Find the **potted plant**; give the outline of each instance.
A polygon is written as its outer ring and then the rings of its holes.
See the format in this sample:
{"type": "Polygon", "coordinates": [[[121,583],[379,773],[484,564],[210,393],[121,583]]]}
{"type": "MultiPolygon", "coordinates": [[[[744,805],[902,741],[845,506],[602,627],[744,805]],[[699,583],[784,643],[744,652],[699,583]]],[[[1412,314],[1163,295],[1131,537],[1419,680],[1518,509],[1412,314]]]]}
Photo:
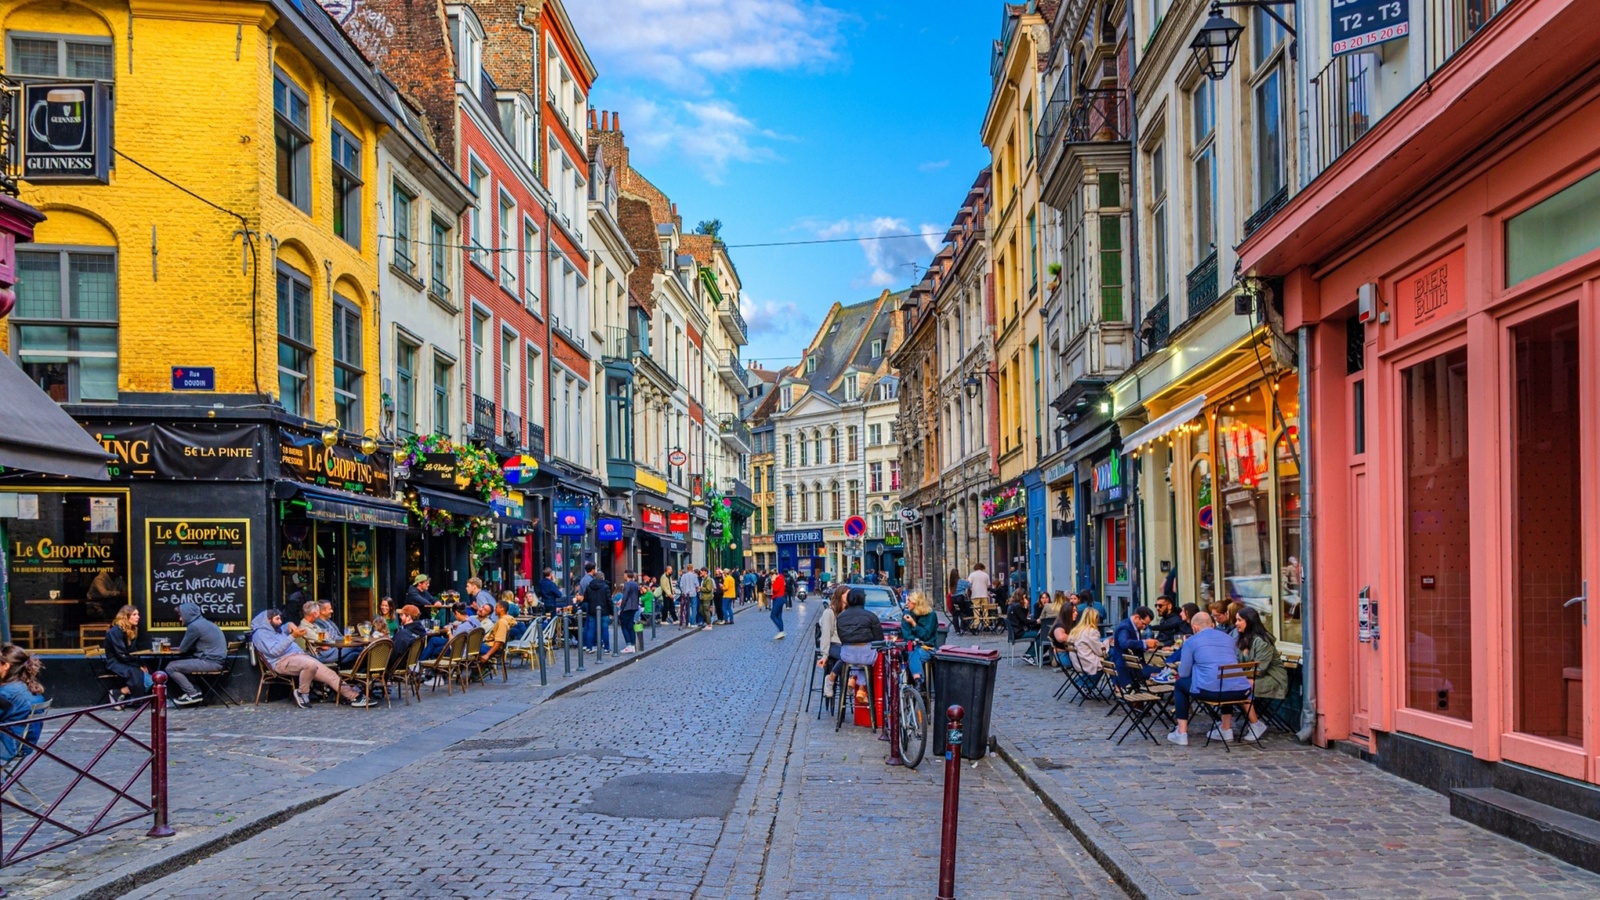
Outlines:
{"type": "Polygon", "coordinates": [[[1052,262],[1047,265],[1047,271],[1050,277],[1047,289],[1052,291],[1060,285],[1062,266],[1059,262],[1052,262]]]}

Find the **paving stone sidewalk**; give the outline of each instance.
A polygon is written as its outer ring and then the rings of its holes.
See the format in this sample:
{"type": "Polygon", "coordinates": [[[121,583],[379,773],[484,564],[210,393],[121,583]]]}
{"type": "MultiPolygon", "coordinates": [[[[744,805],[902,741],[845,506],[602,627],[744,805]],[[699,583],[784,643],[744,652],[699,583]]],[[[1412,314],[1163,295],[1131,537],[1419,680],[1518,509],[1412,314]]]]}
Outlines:
{"type": "MultiPolygon", "coordinates": [[[[1283,891],[1307,898],[1432,897],[1600,897],[1600,877],[1450,816],[1447,798],[1339,752],[1310,747],[1276,731],[1264,739],[1265,749],[1238,747],[1156,745],[1135,735],[1119,746],[1105,739],[1114,724],[1103,703],[1051,699],[1062,678],[1057,672],[1001,661],[992,728],[1003,744],[1014,746],[1024,769],[1052,785],[1073,818],[1085,822],[1111,853],[1130,861],[1131,874],[1148,896],[1197,895],[1222,898],[1283,891]]],[[[976,642],[1002,649],[1005,641],[987,637],[976,642]]],[[[954,639],[969,646],[973,638],[954,639]]]]}
{"type": "MultiPolygon", "coordinates": [[[[423,686],[421,701],[363,710],[321,703],[302,711],[285,699],[253,705],[253,691],[242,707],[209,706],[168,710],[171,823],[178,834],[170,839],[147,838],[149,817],[0,870],[0,883],[12,896],[43,897],[79,889],[122,867],[138,868],[213,838],[225,838],[245,824],[317,803],[509,718],[580,681],[636,659],[636,655],[586,657],[584,671],[563,676],[564,661],[559,651],[547,687],[540,687],[538,668],[512,667],[507,683],[497,679],[451,695],[423,686]]],[[[53,749],[72,762],[86,764],[110,733],[84,723],[74,727],[53,749]]],[[[80,827],[113,797],[111,793],[88,785],[76,789],[56,816],[80,827]]],[[[23,779],[44,801],[51,801],[71,775],[62,767],[40,759],[23,779]]],[[[125,780],[139,761],[131,751],[116,751],[92,769],[115,784],[125,780]]],[[[0,808],[0,830],[8,850],[33,821],[14,809],[0,808]]],[[[693,632],[662,625],[647,651],[693,632]]],[[[149,739],[149,715],[141,714],[130,733],[149,739]]],[[[61,835],[45,826],[34,841],[61,835]]],[[[37,806],[28,796],[13,794],[12,801],[37,806]]]]}

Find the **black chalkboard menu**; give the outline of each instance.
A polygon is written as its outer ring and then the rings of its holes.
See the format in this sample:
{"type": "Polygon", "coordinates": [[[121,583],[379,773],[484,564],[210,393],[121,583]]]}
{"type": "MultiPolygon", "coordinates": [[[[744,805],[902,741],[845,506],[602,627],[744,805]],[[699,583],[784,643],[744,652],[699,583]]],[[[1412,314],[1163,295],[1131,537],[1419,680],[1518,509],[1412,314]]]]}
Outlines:
{"type": "Polygon", "coordinates": [[[147,588],[149,600],[148,627],[153,630],[184,628],[178,616],[178,605],[185,602],[197,602],[209,620],[223,628],[240,628],[248,626],[250,586],[250,524],[248,519],[146,519],[146,556],[149,573],[147,588]]]}

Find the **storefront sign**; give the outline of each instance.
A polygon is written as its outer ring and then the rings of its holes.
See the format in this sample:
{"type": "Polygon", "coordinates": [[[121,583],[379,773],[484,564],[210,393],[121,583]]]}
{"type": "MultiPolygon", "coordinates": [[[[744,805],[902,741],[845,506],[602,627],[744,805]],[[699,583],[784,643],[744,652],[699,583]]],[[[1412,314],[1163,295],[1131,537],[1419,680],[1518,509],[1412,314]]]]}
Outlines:
{"type": "Polygon", "coordinates": [[[532,482],[539,472],[539,464],[533,457],[524,455],[510,457],[502,466],[503,474],[508,484],[515,486],[528,484],[532,482]]]}
{"type": "Polygon", "coordinates": [[[1422,267],[1396,282],[1395,316],[1398,335],[1402,337],[1420,329],[1451,318],[1465,310],[1465,249],[1459,249],[1422,267]]]}
{"type": "Polygon", "coordinates": [[[658,534],[667,533],[667,512],[654,507],[642,506],[639,510],[641,526],[645,531],[658,534]]]}
{"type": "Polygon", "coordinates": [[[336,488],[354,493],[385,498],[392,496],[390,470],[391,457],[385,453],[364,454],[343,444],[326,447],[318,435],[283,428],[280,432],[280,457],[283,473],[286,477],[306,483],[336,488]]]}
{"type": "Polygon", "coordinates": [[[780,545],[789,544],[819,544],[823,542],[823,532],[819,529],[806,530],[778,531],[774,537],[775,543],[780,545]]]}
{"type": "Polygon", "coordinates": [[[98,82],[72,83],[31,83],[23,86],[23,179],[38,183],[55,182],[106,183],[110,158],[110,85],[98,82]]]}
{"type": "Polygon", "coordinates": [[[171,367],[171,384],[174,391],[196,390],[207,391],[215,391],[215,371],[213,367],[171,367]]]}
{"type": "Polygon", "coordinates": [[[692,503],[697,505],[704,503],[704,479],[703,475],[691,475],[691,499],[692,503]]]}
{"type": "Polygon", "coordinates": [[[1114,449],[1109,458],[1095,467],[1093,481],[1093,505],[1098,510],[1110,506],[1122,505],[1125,498],[1122,482],[1121,461],[1120,457],[1114,449]]]}
{"type": "Polygon", "coordinates": [[[585,534],[587,525],[587,511],[580,508],[556,510],[557,534],[561,536],[574,537],[581,537],[585,534]]]}
{"type": "Polygon", "coordinates": [[[613,542],[622,540],[622,520],[611,518],[602,518],[597,520],[596,529],[596,540],[602,542],[613,542]]]}
{"type": "Polygon", "coordinates": [[[902,538],[898,535],[886,535],[883,541],[884,546],[888,548],[899,548],[902,544],[902,538]]]}
{"type": "Polygon", "coordinates": [[[688,533],[690,529],[690,516],[688,512],[684,511],[674,511],[669,514],[670,531],[674,533],[688,533]]]}
{"type": "Polygon", "coordinates": [[[410,467],[409,481],[415,484],[454,490],[466,487],[468,479],[463,476],[458,484],[458,456],[453,453],[436,453],[423,455],[419,453],[417,460],[410,467]]]}
{"type": "Polygon", "coordinates": [[[181,603],[197,603],[210,621],[223,628],[245,627],[249,621],[250,571],[250,524],[248,519],[154,519],[146,519],[146,556],[148,563],[149,628],[156,629],[183,629],[177,609],[181,603]]]}
{"type": "Polygon", "coordinates": [[[116,461],[106,467],[112,480],[162,479],[212,481],[253,481],[262,479],[262,427],[258,425],[187,423],[120,425],[89,423],[85,427],[116,461]]]}
{"type": "Polygon", "coordinates": [[[1331,31],[1332,42],[1331,51],[1334,55],[1346,54],[1409,35],[1409,0],[1332,0],[1331,9],[1332,26],[1331,31]]]}
{"type": "Polygon", "coordinates": [[[668,491],[668,483],[665,479],[642,467],[635,467],[635,481],[639,488],[653,492],[664,497],[668,491]]]}
{"type": "Polygon", "coordinates": [[[671,466],[676,467],[680,467],[684,465],[688,462],[688,455],[682,450],[672,450],[668,456],[668,461],[671,466]]]}

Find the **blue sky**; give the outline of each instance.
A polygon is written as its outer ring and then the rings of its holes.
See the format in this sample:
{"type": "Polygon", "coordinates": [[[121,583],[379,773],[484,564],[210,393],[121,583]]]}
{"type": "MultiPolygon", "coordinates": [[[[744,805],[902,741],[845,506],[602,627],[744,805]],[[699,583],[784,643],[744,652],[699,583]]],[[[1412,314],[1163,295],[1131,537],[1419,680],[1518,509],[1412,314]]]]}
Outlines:
{"type": "Polygon", "coordinates": [[[1000,21],[1000,0],[878,0],[569,0],[568,9],[601,74],[590,97],[592,109],[618,111],[635,166],[675,200],[688,230],[703,219],[720,218],[746,293],[744,311],[753,333],[743,356],[773,368],[792,363],[832,302],[855,302],[914,283],[913,263],[926,264],[941,238],[861,241],[860,237],[935,231],[942,237],[975,175],[988,161],[978,133],[988,96],[990,48],[1000,21]],[[844,243],[758,248],[740,244],[826,239],[848,238],[844,243]]]}

